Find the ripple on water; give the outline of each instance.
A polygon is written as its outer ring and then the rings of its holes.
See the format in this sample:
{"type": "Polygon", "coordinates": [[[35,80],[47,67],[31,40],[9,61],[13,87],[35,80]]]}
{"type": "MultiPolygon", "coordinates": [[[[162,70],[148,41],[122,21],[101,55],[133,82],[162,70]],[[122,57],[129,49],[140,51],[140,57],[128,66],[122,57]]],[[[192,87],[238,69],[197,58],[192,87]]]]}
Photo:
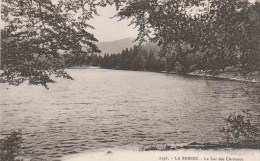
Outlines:
{"type": "Polygon", "coordinates": [[[215,86],[211,88],[207,88],[203,79],[187,77],[181,77],[174,75],[167,75],[155,73],[105,70],[69,70],[70,74],[75,77],[74,81],[59,80],[59,83],[50,85],[50,90],[46,90],[40,86],[29,86],[25,85],[18,87],[8,86],[8,91],[4,84],[0,84],[1,88],[0,106],[1,118],[0,136],[5,136],[15,129],[22,128],[24,139],[23,149],[32,152],[32,157],[36,160],[54,161],[65,155],[77,153],[87,150],[87,152],[104,148],[118,147],[123,148],[130,146],[138,147],[143,144],[162,143],[168,143],[207,142],[211,140],[220,141],[219,132],[218,130],[224,123],[223,119],[233,112],[243,110],[251,110],[256,118],[260,112],[260,85],[240,82],[236,82],[217,80],[210,80],[215,86]]]}

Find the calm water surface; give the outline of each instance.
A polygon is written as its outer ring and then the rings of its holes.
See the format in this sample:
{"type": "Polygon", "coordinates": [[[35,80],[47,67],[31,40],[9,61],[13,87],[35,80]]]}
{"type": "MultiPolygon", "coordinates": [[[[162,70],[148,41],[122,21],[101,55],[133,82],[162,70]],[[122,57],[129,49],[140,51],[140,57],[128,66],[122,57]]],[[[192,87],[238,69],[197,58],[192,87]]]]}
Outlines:
{"type": "Polygon", "coordinates": [[[251,110],[255,122],[259,121],[260,107],[260,84],[219,80],[207,80],[203,78],[186,77],[180,76],[146,72],[123,71],[96,69],[73,69],[68,71],[76,80],[58,80],[58,83],[49,85],[49,91],[41,86],[29,86],[25,84],[17,87],[0,84],[0,110],[1,114],[0,127],[1,136],[3,137],[12,131],[18,129],[22,129],[24,141],[23,147],[34,160],[59,160],[62,156],[85,151],[95,151],[105,148],[117,148],[121,149],[137,147],[147,144],[156,143],[177,143],[204,142],[221,142],[221,137],[219,130],[224,124],[223,118],[225,118],[231,113],[243,110],[251,110]]]}

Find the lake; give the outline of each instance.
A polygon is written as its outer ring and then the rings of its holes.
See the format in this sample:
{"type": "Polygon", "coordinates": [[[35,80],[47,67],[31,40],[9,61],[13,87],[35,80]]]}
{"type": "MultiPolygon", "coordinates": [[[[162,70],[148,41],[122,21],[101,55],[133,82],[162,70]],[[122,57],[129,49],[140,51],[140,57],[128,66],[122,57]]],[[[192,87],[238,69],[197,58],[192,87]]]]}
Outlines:
{"type": "Polygon", "coordinates": [[[253,121],[259,124],[260,104],[260,84],[222,80],[214,80],[207,78],[200,78],[159,73],[128,71],[97,69],[70,69],[68,71],[75,80],[66,80],[58,79],[56,84],[50,84],[48,90],[41,86],[31,86],[24,84],[18,87],[0,84],[0,110],[1,114],[0,127],[1,136],[2,138],[14,130],[22,129],[24,141],[23,148],[34,160],[60,160],[60,158],[67,155],[89,151],[97,151],[104,148],[131,149],[137,148],[143,145],[155,143],[164,143],[175,144],[197,142],[221,142],[221,134],[219,131],[224,124],[224,118],[228,117],[230,113],[248,110],[252,113],[253,121]]]}

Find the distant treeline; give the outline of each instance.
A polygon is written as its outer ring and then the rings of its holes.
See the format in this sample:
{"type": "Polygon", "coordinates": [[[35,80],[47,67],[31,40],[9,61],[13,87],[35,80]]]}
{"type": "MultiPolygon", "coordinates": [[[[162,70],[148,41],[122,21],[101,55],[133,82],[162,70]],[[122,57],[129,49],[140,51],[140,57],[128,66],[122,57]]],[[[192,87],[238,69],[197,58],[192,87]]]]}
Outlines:
{"type": "Polygon", "coordinates": [[[153,50],[147,51],[145,50],[141,47],[134,46],[133,48],[123,50],[121,53],[117,54],[112,54],[110,55],[106,54],[102,57],[95,55],[91,55],[89,65],[94,65],[102,67],[100,68],[113,69],[129,70],[140,71],[145,71],[143,70],[150,71],[162,71],[166,70],[166,64],[164,59],[159,57],[157,52],[155,54],[153,50]]]}
{"type": "Polygon", "coordinates": [[[160,55],[161,48],[152,43],[148,43],[147,45],[141,46],[135,46],[129,49],[127,48],[120,53],[116,54],[105,54],[103,57],[97,54],[93,54],[87,57],[80,55],[72,58],[68,56],[70,55],[65,56],[65,63],[68,67],[85,65],[96,66],[107,69],[133,70],[134,71],[153,71],[158,72],[162,71],[175,72],[185,72],[189,70],[184,68],[183,64],[190,67],[194,58],[183,60],[182,64],[178,62],[167,62],[166,58],[160,55]]]}
{"type": "MultiPolygon", "coordinates": [[[[159,56],[159,50],[151,50],[147,49],[146,50],[147,46],[143,46],[139,47],[135,46],[129,49],[127,48],[120,53],[116,54],[106,54],[102,56],[98,54],[92,54],[89,56],[79,55],[75,57],[70,57],[70,55],[65,55],[64,58],[64,64],[68,67],[85,65],[96,66],[107,69],[133,70],[136,71],[163,71],[167,70],[167,66],[165,58],[159,56]]],[[[158,45],[157,48],[159,49],[158,45]]]]}

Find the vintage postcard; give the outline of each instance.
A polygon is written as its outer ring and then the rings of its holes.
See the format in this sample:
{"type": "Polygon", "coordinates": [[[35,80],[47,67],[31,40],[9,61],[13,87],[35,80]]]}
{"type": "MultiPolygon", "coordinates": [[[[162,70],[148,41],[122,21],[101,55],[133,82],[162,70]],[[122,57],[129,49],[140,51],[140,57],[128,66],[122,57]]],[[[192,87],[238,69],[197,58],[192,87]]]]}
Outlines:
{"type": "Polygon", "coordinates": [[[260,161],[260,1],[254,0],[87,0],[1,0],[1,19],[0,23],[1,33],[0,76],[0,161],[260,161]]]}

